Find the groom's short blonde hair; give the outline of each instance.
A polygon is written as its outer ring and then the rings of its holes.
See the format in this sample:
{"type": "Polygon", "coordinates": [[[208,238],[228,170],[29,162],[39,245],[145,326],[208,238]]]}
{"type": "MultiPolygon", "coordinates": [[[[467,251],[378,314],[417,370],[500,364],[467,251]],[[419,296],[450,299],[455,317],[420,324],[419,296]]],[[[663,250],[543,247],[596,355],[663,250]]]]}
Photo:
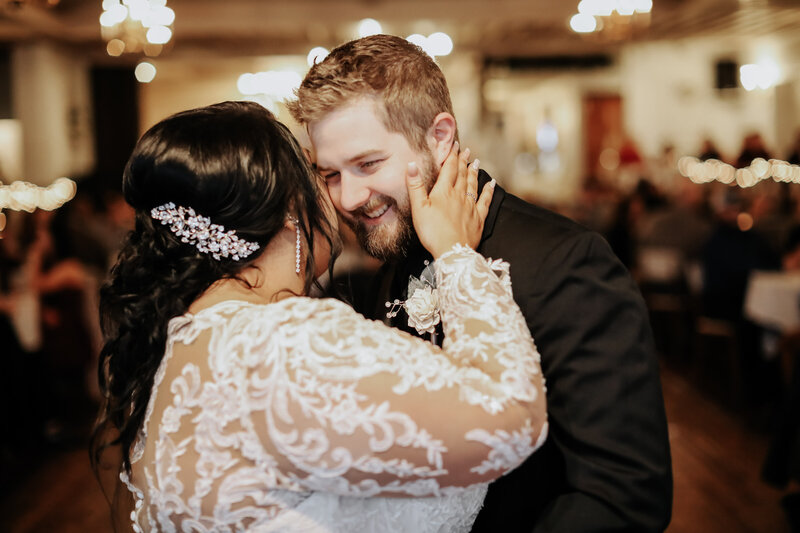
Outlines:
{"type": "Polygon", "coordinates": [[[436,116],[442,112],[453,114],[451,99],[445,78],[435,61],[419,47],[400,37],[385,35],[375,35],[348,42],[332,50],[324,60],[312,66],[296,93],[297,99],[287,103],[294,120],[304,126],[321,119],[330,112],[364,96],[376,97],[378,116],[388,131],[401,133],[412,147],[420,151],[427,151],[426,135],[436,116]]]}

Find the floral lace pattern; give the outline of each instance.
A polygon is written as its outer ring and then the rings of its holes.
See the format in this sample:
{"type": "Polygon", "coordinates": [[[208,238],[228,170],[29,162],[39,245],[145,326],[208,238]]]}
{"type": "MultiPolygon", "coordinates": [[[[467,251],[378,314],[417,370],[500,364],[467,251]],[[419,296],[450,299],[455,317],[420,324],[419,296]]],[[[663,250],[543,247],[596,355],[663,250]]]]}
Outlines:
{"type": "Polygon", "coordinates": [[[170,321],[167,349],[155,379],[144,425],[132,451],[132,476],[121,475],[136,501],[132,517],[135,531],[361,531],[368,530],[419,531],[468,531],[481,505],[487,483],[520,464],[546,439],[547,427],[539,357],[519,309],[513,301],[507,263],[487,261],[468,248],[458,246],[437,261],[436,273],[445,337],[443,349],[372,320],[367,320],[336,300],[295,297],[264,306],[231,300],[170,321]]]}

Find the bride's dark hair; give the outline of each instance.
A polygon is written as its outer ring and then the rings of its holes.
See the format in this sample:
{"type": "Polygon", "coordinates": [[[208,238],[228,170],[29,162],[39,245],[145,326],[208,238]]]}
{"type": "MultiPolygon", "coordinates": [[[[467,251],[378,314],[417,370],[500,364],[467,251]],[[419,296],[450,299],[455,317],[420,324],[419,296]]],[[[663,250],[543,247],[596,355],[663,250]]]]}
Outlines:
{"type": "Polygon", "coordinates": [[[107,282],[100,291],[100,314],[105,342],[100,355],[98,375],[104,400],[90,446],[93,466],[97,469],[105,449],[119,444],[123,469],[130,471],[130,449],[143,422],[155,374],[165,352],[168,320],[185,313],[192,302],[216,281],[223,278],[236,278],[264,252],[267,244],[283,227],[289,216],[297,219],[305,239],[305,289],[312,288],[314,272],[314,234],[323,236],[334,250],[334,231],[327,218],[321,195],[326,193],[290,131],[262,106],[248,102],[226,102],[176,114],[151,127],[138,141],[123,174],[123,195],[136,212],[135,229],[130,233],[107,282]],[[168,202],[190,208],[243,239],[260,244],[260,249],[240,261],[223,258],[218,260],[181,241],[168,227],[151,218],[150,209],[168,202]]]}

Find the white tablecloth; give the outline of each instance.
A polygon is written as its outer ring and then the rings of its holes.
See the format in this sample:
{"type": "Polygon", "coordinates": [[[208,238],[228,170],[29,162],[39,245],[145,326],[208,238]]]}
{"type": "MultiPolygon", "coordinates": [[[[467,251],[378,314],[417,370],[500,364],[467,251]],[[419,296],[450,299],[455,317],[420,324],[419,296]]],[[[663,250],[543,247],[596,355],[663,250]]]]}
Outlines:
{"type": "Polygon", "coordinates": [[[744,313],[747,318],[764,327],[776,329],[781,332],[800,327],[800,272],[753,271],[750,276],[744,304],[744,313]]]}

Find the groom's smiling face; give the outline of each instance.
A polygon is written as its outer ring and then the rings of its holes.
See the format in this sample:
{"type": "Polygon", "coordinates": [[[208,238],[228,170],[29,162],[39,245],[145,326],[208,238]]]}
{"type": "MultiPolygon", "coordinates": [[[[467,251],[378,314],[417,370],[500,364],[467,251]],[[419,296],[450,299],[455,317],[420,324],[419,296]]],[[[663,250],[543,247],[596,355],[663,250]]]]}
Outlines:
{"type": "Polygon", "coordinates": [[[333,203],[345,221],[354,231],[361,245],[370,254],[384,261],[404,256],[414,233],[406,185],[406,169],[409,162],[416,162],[429,189],[438,173],[432,154],[415,151],[402,134],[389,131],[377,115],[374,99],[365,96],[327,114],[322,119],[309,123],[309,134],[315,153],[317,168],[325,180],[333,203]]]}

